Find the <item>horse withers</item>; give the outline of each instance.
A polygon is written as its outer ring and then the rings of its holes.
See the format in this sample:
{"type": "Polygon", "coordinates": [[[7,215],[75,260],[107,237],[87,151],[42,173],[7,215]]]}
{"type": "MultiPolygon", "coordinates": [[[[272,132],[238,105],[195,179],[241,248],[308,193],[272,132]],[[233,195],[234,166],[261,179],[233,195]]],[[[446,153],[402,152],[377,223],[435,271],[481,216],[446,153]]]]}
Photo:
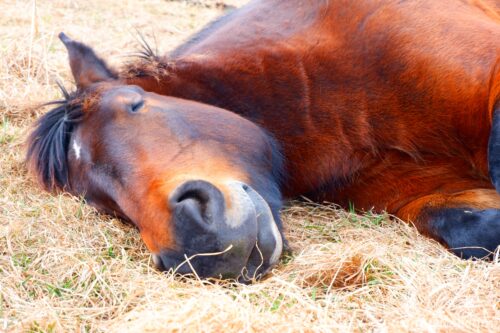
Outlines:
{"type": "Polygon", "coordinates": [[[160,269],[176,268],[180,273],[195,271],[201,276],[260,276],[276,263],[285,244],[279,217],[281,195],[287,198],[305,195],[318,201],[326,200],[361,210],[386,211],[413,224],[423,234],[438,241],[463,258],[490,257],[500,243],[500,118],[500,7],[496,1],[428,0],[408,1],[366,0],[353,2],[340,0],[255,0],[215,22],[165,57],[156,55],[148,47],[140,59],[116,73],[87,46],[62,35],[78,90],[40,120],[29,141],[28,163],[47,189],[60,189],[82,196],[101,210],[121,217],[137,226],[160,269]]]}

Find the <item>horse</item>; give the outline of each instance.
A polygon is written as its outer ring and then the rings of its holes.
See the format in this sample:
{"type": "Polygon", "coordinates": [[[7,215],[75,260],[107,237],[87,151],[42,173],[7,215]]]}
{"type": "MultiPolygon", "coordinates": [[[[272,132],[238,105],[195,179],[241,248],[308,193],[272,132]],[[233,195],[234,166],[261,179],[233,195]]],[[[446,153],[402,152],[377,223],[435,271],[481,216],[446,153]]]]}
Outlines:
{"type": "Polygon", "coordinates": [[[107,65],[90,47],[61,33],[59,37],[66,47],[76,88],[39,120],[28,141],[27,163],[41,184],[49,191],[64,191],[84,197],[89,204],[136,225],[159,270],[173,270],[181,274],[223,278],[262,277],[276,265],[287,245],[279,212],[284,199],[305,196],[314,200],[334,202],[344,207],[354,205],[357,211],[384,211],[413,224],[420,233],[434,239],[462,258],[490,258],[500,242],[500,13],[500,2],[492,0],[360,0],[255,0],[213,22],[176,49],[160,57],[147,45],[139,58],[118,71],[107,65]]]}

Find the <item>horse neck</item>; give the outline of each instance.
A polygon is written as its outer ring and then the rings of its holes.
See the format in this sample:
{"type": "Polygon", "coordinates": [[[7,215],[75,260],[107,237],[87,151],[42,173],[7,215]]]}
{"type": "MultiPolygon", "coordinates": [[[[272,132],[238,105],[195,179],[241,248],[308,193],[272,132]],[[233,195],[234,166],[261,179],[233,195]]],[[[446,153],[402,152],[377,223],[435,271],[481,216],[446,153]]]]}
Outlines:
{"type": "MultiPolygon", "coordinates": [[[[165,95],[192,100],[223,108],[241,115],[253,121],[273,133],[279,139],[280,133],[276,129],[276,121],[280,121],[285,113],[288,118],[302,115],[308,106],[308,93],[307,80],[302,65],[293,57],[270,58],[263,55],[254,54],[236,57],[229,55],[216,57],[222,61],[209,57],[195,55],[183,57],[177,60],[168,62],[168,69],[147,75],[131,76],[126,79],[126,83],[140,85],[143,89],[165,95]]],[[[294,130],[302,123],[302,119],[295,119],[294,130]]]]}

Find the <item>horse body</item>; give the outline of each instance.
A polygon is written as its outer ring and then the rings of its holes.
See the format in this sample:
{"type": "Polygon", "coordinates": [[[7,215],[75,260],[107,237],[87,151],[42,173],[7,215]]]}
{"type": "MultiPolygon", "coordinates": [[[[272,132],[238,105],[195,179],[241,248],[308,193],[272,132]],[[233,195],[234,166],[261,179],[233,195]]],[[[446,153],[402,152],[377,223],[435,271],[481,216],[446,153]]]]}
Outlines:
{"type": "Polygon", "coordinates": [[[146,75],[129,77],[126,81],[159,93],[205,102],[240,114],[270,131],[283,146],[288,176],[283,192],[289,197],[306,194],[346,205],[350,202],[363,209],[386,209],[394,215],[410,201],[434,192],[449,193],[475,189],[493,189],[488,173],[487,149],[493,109],[499,95],[500,16],[493,10],[463,1],[371,1],[256,1],[216,23],[165,58],[171,65],[166,74],[157,78],[146,75]],[[270,11],[277,14],[269,20],[270,11]]]}
{"type": "Polygon", "coordinates": [[[68,126],[56,109],[43,118],[31,138],[28,160],[47,188],[56,187],[85,195],[90,204],[135,223],[161,269],[176,267],[186,256],[204,252],[222,252],[222,257],[204,257],[193,264],[204,276],[237,275],[244,266],[255,274],[264,273],[275,264],[285,242],[279,220],[280,192],[287,197],[306,195],[317,200],[326,200],[363,210],[383,210],[414,223],[420,232],[437,240],[464,257],[483,257],[500,245],[500,118],[498,114],[500,95],[500,5],[498,1],[424,0],[416,1],[366,0],[353,2],[341,0],[256,0],[210,25],[192,39],[164,57],[152,55],[116,74],[86,46],[60,35],[68,50],[82,112],[68,126]],[[276,149],[282,149],[284,168],[276,149]],[[234,245],[233,252],[224,252],[234,245]]]}

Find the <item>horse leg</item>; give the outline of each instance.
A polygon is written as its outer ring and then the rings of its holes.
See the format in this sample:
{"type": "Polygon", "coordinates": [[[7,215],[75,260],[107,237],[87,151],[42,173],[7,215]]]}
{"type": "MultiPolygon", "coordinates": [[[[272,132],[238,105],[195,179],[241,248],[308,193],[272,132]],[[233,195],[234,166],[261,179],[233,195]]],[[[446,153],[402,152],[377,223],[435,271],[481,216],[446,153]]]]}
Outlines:
{"type": "Polygon", "coordinates": [[[451,251],[463,258],[480,258],[488,256],[500,245],[500,196],[494,189],[475,189],[449,194],[436,193],[423,196],[407,204],[398,210],[395,215],[403,219],[413,221],[420,232],[429,236],[449,247],[451,251]]]}
{"type": "Polygon", "coordinates": [[[469,190],[449,195],[432,194],[417,200],[400,209],[397,216],[412,215],[417,224],[424,224],[424,229],[437,239],[447,245],[454,253],[465,258],[476,257],[483,257],[494,251],[500,244],[500,195],[500,144],[500,105],[498,105],[493,113],[492,124],[488,146],[488,164],[491,181],[496,190],[486,189],[469,190]]]}
{"type": "MultiPolygon", "coordinates": [[[[487,170],[472,170],[470,161],[458,158],[435,156],[424,156],[424,162],[417,162],[412,158],[396,151],[385,153],[383,160],[370,162],[348,185],[339,190],[328,188],[318,194],[317,200],[335,202],[345,207],[352,203],[360,211],[385,211],[402,219],[413,223],[420,233],[437,240],[451,249],[456,254],[465,258],[486,256],[500,245],[500,197],[488,177],[487,170]]],[[[486,163],[486,146],[483,157],[486,163]]],[[[500,144],[498,152],[496,156],[500,156],[500,144]]],[[[500,125],[499,132],[498,136],[500,141],[500,125]]],[[[500,123],[500,117],[496,120],[500,123]]],[[[500,180],[500,170],[498,174],[500,180]]]]}

